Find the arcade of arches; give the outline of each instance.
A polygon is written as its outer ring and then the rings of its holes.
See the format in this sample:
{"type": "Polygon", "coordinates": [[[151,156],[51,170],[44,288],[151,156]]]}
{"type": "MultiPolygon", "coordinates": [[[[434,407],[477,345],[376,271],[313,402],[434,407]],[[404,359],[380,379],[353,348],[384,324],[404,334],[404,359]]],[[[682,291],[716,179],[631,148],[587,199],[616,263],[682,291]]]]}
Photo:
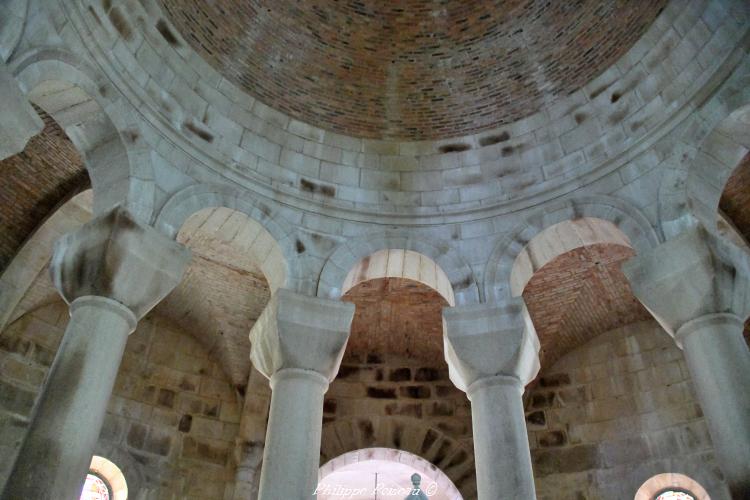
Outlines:
{"type": "Polygon", "coordinates": [[[332,1],[0,0],[0,499],[232,500],[433,498],[439,500],[743,499],[750,497],[750,6],[746,0],[579,1],[487,0],[332,1]]]}

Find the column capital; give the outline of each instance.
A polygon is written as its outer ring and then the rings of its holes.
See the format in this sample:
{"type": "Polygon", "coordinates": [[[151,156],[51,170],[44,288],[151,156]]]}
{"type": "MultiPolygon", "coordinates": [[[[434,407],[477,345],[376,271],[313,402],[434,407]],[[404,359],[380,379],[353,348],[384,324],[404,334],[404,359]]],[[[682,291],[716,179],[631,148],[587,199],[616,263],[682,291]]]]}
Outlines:
{"type": "Polygon", "coordinates": [[[130,309],[137,319],[141,318],[169,293],[180,281],[190,258],[190,252],[187,248],[165,236],[150,226],[141,224],[123,207],[117,206],[108,212],[60,238],[55,244],[50,269],[53,283],[65,301],[69,304],[81,297],[90,296],[104,297],[115,301],[130,309]]]}
{"type": "Polygon", "coordinates": [[[353,304],[303,295],[281,288],[272,297],[250,332],[251,347],[251,359],[255,368],[270,379],[279,371],[289,369],[306,370],[316,372],[329,381],[333,380],[338,370],[349,335],[355,308],[353,304]]]}
{"type": "Polygon", "coordinates": [[[733,315],[744,321],[750,313],[750,253],[726,239],[697,225],[681,233],[676,237],[645,253],[630,259],[621,267],[635,295],[650,311],[670,335],[674,337],[683,326],[702,317],[723,314],[733,315]]]}
{"type": "Polygon", "coordinates": [[[533,379],[539,371],[539,341],[522,299],[518,298],[506,304],[477,304],[443,309],[443,321],[445,354],[449,367],[450,378],[459,389],[466,391],[475,383],[484,379],[495,381],[507,381],[506,377],[513,377],[519,381],[521,388],[533,379]]]}

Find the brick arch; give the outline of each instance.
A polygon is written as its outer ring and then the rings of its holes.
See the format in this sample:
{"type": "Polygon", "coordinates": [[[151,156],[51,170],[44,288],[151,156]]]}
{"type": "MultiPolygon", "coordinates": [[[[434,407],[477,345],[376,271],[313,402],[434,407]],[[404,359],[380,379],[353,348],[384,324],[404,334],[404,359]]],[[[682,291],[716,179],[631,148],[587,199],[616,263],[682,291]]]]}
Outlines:
{"type": "Polygon", "coordinates": [[[423,459],[437,467],[451,480],[465,498],[475,497],[476,479],[473,452],[451,437],[417,419],[379,417],[358,417],[347,419],[338,419],[323,426],[321,446],[321,461],[325,463],[343,454],[366,448],[380,447],[397,449],[409,452],[423,459]]]}
{"type": "Polygon", "coordinates": [[[573,221],[586,217],[607,221],[625,236],[636,253],[640,253],[659,244],[660,238],[646,217],[636,207],[616,198],[605,196],[589,196],[570,199],[540,208],[517,225],[514,230],[499,241],[495,246],[487,262],[484,285],[485,301],[490,302],[505,302],[511,300],[514,295],[511,285],[511,273],[517,259],[532,239],[546,229],[564,221],[573,221]]]}
{"type": "Polygon", "coordinates": [[[274,257],[261,265],[272,291],[287,285],[290,280],[290,265],[293,265],[295,252],[293,246],[292,229],[284,219],[269,206],[256,198],[247,197],[239,190],[230,186],[215,184],[196,184],[183,189],[173,195],[159,212],[154,224],[157,229],[175,239],[180,229],[188,218],[199,211],[207,208],[224,207],[243,213],[252,221],[260,225],[270,240],[275,252],[274,257]]]}
{"type": "Polygon", "coordinates": [[[83,157],[94,191],[94,213],[99,214],[118,204],[124,204],[140,222],[149,222],[154,208],[154,175],[150,155],[143,146],[142,132],[133,124],[132,112],[118,96],[118,91],[108,79],[71,53],[55,48],[45,47],[31,50],[14,60],[13,72],[21,88],[32,102],[51,115],[61,126],[83,157]],[[75,104],[70,105],[71,95],[75,104]]]}
{"type": "Polygon", "coordinates": [[[398,249],[411,251],[425,256],[433,261],[445,274],[453,291],[456,305],[479,302],[479,288],[472,270],[463,260],[454,248],[446,244],[433,242],[425,238],[399,232],[390,232],[386,231],[361,235],[351,238],[337,248],[325,262],[317,286],[317,296],[326,298],[337,299],[342,296],[345,282],[349,273],[353,269],[365,258],[381,250],[398,249]]]}

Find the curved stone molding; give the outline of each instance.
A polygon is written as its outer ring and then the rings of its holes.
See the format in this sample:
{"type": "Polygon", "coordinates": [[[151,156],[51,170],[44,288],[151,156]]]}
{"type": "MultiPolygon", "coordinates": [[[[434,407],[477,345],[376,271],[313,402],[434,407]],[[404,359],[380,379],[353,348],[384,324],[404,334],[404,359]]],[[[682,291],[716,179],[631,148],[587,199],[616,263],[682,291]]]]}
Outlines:
{"type": "MultiPolygon", "coordinates": [[[[187,187],[174,194],[161,209],[155,218],[154,225],[159,231],[171,238],[176,238],[181,227],[191,215],[205,208],[220,207],[230,208],[246,215],[268,232],[283,255],[284,261],[281,265],[284,279],[271,281],[271,276],[267,275],[272,291],[286,286],[292,274],[291,263],[296,262],[296,253],[294,246],[293,229],[275,208],[257,199],[248,196],[240,190],[231,186],[219,184],[196,184],[187,187]]],[[[273,273],[275,277],[280,273],[273,273]]]]}
{"type": "Polygon", "coordinates": [[[661,231],[666,239],[671,239],[694,224],[698,218],[711,231],[716,227],[718,203],[725,184],[732,171],[739,163],[738,157],[743,149],[747,150],[748,110],[750,103],[750,57],[743,53],[741,61],[716,94],[706,103],[684,125],[678,142],[674,144],[674,156],[664,166],[658,194],[658,206],[661,231]]]}
{"type": "Polygon", "coordinates": [[[456,221],[467,219],[467,210],[482,211],[485,216],[524,208],[584,186],[623,166],[668,133],[694,111],[705,93],[710,94],[739,61],[729,55],[745,35],[748,6],[739,0],[710,6],[698,1],[670,3],[639,42],[599,78],[544,111],[481,136],[439,141],[409,142],[370,141],[334,134],[292,119],[254,99],[224,79],[193,51],[165,18],[156,0],[148,0],[125,11],[117,6],[82,5],[79,1],[62,5],[81,37],[92,40],[91,54],[139,106],[145,117],[178,147],[220,175],[229,175],[249,189],[265,195],[273,188],[279,201],[301,208],[325,206],[328,213],[362,220],[381,221],[384,215],[430,221],[436,208],[456,221]],[[466,151],[440,153],[457,140],[470,146],[466,151]],[[159,19],[163,31],[138,19],[159,19]],[[116,28],[109,17],[119,20],[116,28]],[[120,36],[117,27],[129,36],[120,36]]]}
{"type": "Polygon", "coordinates": [[[47,112],[61,125],[84,159],[94,191],[94,213],[100,214],[118,204],[123,204],[142,222],[149,222],[154,206],[154,177],[150,151],[145,143],[136,117],[131,114],[132,108],[117,95],[117,91],[111,82],[72,53],[55,48],[38,48],[13,59],[13,67],[16,78],[29,99],[47,112]]]}
{"type": "Polygon", "coordinates": [[[341,297],[347,275],[361,260],[381,250],[396,249],[409,250],[423,255],[431,259],[442,269],[449,280],[452,287],[456,305],[479,303],[479,288],[472,270],[463,260],[457,250],[446,244],[435,243],[420,235],[411,235],[398,231],[384,231],[364,234],[350,239],[338,247],[324,264],[317,287],[317,296],[334,299],[341,297]]]}
{"type": "Polygon", "coordinates": [[[732,113],[718,124],[703,142],[689,169],[686,184],[686,188],[689,205],[695,217],[701,221],[705,227],[711,230],[715,230],[717,226],[717,213],[722,192],[728,179],[750,149],[750,105],[745,105],[732,113]]]}
{"type": "Polygon", "coordinates": [[[8,61],[22,36],[25,25],[28,12],[28,0],[8,0],[0,3],[0,62],[8,61]]]}
{"type": "Polygon", "coordinates": [[[486,301],[502,303],[513,296],[511,288],[511,273],[517,258],[532,239],[547,228],[567,220],[574,221],[584,217],[601,219],[609,222],[627,237],[632,247],[639,253],[658,245],[661,240],[649,221],[637,208],[617,198],[606,196],[587,196],[568,200],[547,206],[533,213],[516,226],[514,230],[495,245],[486,266],[484,289],[486,301]]]}

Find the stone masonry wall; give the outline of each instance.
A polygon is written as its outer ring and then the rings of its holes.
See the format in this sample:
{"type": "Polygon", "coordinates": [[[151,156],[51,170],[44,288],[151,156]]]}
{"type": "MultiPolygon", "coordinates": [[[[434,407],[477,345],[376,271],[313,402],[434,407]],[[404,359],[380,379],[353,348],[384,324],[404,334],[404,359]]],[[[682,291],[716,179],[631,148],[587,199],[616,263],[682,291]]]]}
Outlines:
{"type": "MultiPolygon", "coordinates": [[[[160,317],[151,315],[141,321],[137,330],[129,338],[97,447],[98,452],[110,453],[110,458],[122,468],[131,489],[132,499],[219,499],[232,498],[235,474],[234,448],[239,428],[241,405],[224,373],[197,341],[160,317]]],[[[4,482],[20,444],[35,397],[51,364],[68,320],[67,306],[60,301],[28,313],[0,334],[0,485],[4,482]]]]}
{"type": "Polygon", "coordinates": [[[605,333],[566,355],[542,374],[535,386],[526,392],[526,415],[539,500],[632,498],[642,483],[654,475],[667,472],[683,473],[698,481],[714,500],[729,498],[714,458],[712,445],[700,407],[694,396],[683,355],[668,335],[653,320],[631,324],[605,333]]]}

